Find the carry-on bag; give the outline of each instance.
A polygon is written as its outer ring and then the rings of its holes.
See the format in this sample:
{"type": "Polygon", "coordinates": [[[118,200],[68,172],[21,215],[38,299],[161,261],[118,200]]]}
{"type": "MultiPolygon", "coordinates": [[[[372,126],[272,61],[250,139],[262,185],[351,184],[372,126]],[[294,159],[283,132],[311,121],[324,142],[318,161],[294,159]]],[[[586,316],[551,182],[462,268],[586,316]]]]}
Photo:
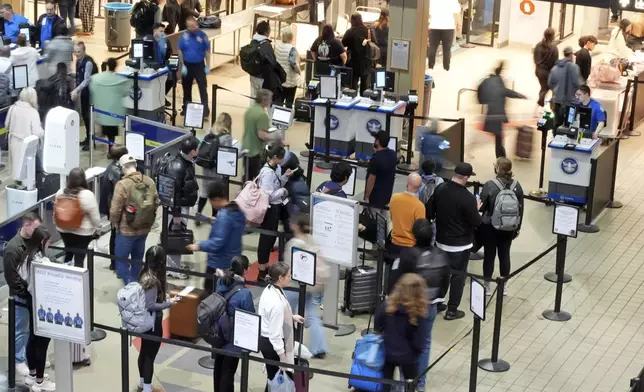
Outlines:
{"type": "MultiPolygon", "coordinates": [[[[185,296],[178,302],[170,308],[169,314],[170,330],[170,335],[188,339],[195,339],[199,337],[199,328],[197,319],[198,309],[203,294],[201,289],[195,289],[185,296]]],[[[170,291],[170,296],[175,296],[181,292],[182,288],[178,288],[170,291]]]]}
{"type": "MultiPolygon", "coordinates": [[[[296,392],[309,392],[309,387],[310,379],[313,378],[313,373],[299,371],[295,371],[294,375],[294,379],[295,388],[296,392]]],[[[295,365],[306,367],[308,368],[310,366],[308,360],[303,358],[302,357],[303,336],[304,332],[304,326],[303,324],[298,328],[299,334],[298,353],[295,359],[295,365]]]]}
{"type": "MultiPolygon", "coordinates": [[[[368,377],[383,378],[383,370],[385,359],[384,341],[382,336],[373,333],[369,333],[357,340],[352,357],[352,362],[350,374],[368,377]]],[[[382,386],[380,383],[354,379],[350,378],[348,382],[349,388],[353,387],[357,391],[374,392],[378,392],[382,390],[382,386]]],[[[372,319],[370,315],[367,330],[370,330],[372,319]]]]}
{"type": "Polygon", "coordinates": [[[515,153],[518,158],[528,159],[531,158],[532,151],[533,145],[533,138],[534,132],[532,127],[526,126],[520,126],[516,128],[518,129],[515,153]]]}
{"type": "Polygon", "coordinates": [[[192,254],[192,251],[187,250],[187,246],[194,242],[194,235],[193,230],[183,229],[181,230],[169,230],[167,237],[167,242],[165,246],[166,253],[169,255],[177,255],[192,254]]]}
{"type": "Polygon", "coordinates": [[[312,108],[311,103],[309,100],[302,98],[296,98],[294,102],[294,117],[297,121],[310,123],[312,116],[312,108]]]}
{"type": "Polygon", "coordinates": [[[270,392],[296,392],[295,384],[293,380],[288,376],[286,371],[280,369],[272,380],[268,380],[267,386],[268,386],[267,390],[270,392]]]}
{"type": "Polygon", "coordinates": [[[371,312],[377,300],[377,269],[365,266],[358,267],[346,270],[345,281],[344,304],[341,310],[346,313],[351,317],[357,314],[371,312]]]}

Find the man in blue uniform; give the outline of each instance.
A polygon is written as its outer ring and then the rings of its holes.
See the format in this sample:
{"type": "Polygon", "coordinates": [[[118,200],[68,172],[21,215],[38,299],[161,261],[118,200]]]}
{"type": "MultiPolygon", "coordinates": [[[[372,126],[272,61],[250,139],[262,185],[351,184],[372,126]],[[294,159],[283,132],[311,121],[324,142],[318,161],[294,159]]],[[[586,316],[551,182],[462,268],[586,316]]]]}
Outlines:
{"type": "Polygon", "coordinates": [[[64,317],[60,311],[61,310],[57,310],[56,315],[55,313],[54,318],[55,324],[62,325],[64,321],[64,317]]]}
{"type": "MultiPolygon", "coordinates": [[[[153,34],[149,35],[144,38],[146,40],[154,41],[154,58],[162,67],[167,65],[168,60],[172,54],[172,49],[167,39],[165,32],[165,25],[161,23],[156,23],[153,27],[153,34]]],[[[166,96],[176,82],[175,73],[171,71],[166,81],[165,89],[166,96]]],[[[170,102],[166,99],[166,106],[170,106],[170,102]]]]}
{"type": "Polygon", "coordinates": [[[76,316],[73,321],[75,329],[76,328],[82,328],[83,322],[82,317],[81,319],[78,312],[76,315],[76,316]]]}
{"type": "Polygon", "coordinates": [[[39,320],[44,322],[46,318],[46,313],[42,305],[40,305],[40,308],[37,313],[38,317],[39,320]]]}
{"type": "Polygon", "coordinates": [[[191,16],[186,19],[187,29],[181,36],[179,42],[180,58],[183,65],[182,68],[183,101],[184,111],[187,102],[192,102],[192,85],[194,80],[196,80],[200,93],[201,102],[204,107],[204,117],[208,117],[209,113],[206,75],[209,71],[206,66],[205,58],[210,49],[210,44],[207,35],[199,29],[197,21],[191,16]]]}
{"type": "Polygon", "coordinates": [[[14,14],[11,4],[4,4],[1,6],[2,14],[4,21],[4,38],[9,38],[12,43],[16,43],[20,30],[19,25],[25,23],[29,24],[29,20],[22,15],[14,14]]]}
{"type": "Polygon", "coordinates": [[[55,5],[52,0],[48,0],[45,5],[46,13],[40,16],[36,25],[36,35],[35,40],[39,43],[39,47],[42,48],[52,39],[57,36],[64,35],[66,32],[66,25],[63,19],[55,13],[55,5]]]}
{"type": "Polygon", "coordinates": [[[591,98],[591,91],[588,85],[585,84],[580,86],[576,93],[576,97],[578,101],[578,106],[591,109],[590,131],[592,131],[592,137],[596,138],[598,133],[606,126],[606,120],[607,122],[606,113],[599,102],[591,98]]]}
{"type": "Polygon", "coordinates": [[[68,312],[65,318],[64,317],[64,322],[65,326],[72,327],[73,323],[73,319],[71,317],[69,313],[68,312]]]}
{"type": "Polygon", "coordinates": [[[46,316],[46,321],[49,323],[53,323],[54,319],[54,316],[52,312],[51,313],[51,308],[48,308],[46,316]]]}

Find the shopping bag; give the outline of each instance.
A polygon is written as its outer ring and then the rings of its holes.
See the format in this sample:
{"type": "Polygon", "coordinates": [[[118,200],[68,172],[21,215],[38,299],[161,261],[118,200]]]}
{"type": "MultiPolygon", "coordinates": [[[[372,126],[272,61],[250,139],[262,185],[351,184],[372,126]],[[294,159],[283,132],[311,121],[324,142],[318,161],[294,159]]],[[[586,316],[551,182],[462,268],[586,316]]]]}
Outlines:
{"type": "Polygon", "coordinates": [[[268,392],[296,392],[295,384],[294,383],[284,370],[279,370],[273,379],[268,381],[268,392]]]}

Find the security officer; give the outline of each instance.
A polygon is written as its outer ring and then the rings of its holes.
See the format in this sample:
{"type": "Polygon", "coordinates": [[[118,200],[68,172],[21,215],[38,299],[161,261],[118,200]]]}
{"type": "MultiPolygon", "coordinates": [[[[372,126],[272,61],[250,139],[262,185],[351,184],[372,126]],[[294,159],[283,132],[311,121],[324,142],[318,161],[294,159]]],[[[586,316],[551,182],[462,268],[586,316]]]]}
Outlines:
{"type": "Polygon", "coordinates": [[[183,102],[184,112],[187,102],[192,102],[192,88],[193,80],[196,80],[200,93],[201,102],[204,106],[204,117],[208,117],[209,113],[206,75],[209,71],[206,66],[205,58],[210,49],[210,44],[207,35],[199,29],[197,22],[194,17],[191,16],[186,19],[187,26],[187,30],[183,32],[179,42],[180,58],[183,65],[182,68],[183,102]]]}

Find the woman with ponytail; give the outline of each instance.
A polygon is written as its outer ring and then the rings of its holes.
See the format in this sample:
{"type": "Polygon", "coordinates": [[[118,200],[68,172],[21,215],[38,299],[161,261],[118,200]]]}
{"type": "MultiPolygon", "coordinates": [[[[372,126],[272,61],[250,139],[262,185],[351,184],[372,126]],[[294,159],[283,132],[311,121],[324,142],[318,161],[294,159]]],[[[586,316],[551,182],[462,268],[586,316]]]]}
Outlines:
{"type": "MultiPolygon", "coordinates": [[[[513,179],[512,162],[504,156],[496,159],[494,167],[496,178],[487,182],[481,192],[481,213],[482,223],[479,229],[484,248],[484,258],[483,265],[484,277],[491,279],[494,271],[494,262],[498,251],[500,267],[500,275],[504,277],[509,275],[511,266],[510,257],[510,251],[512,240],[519,235],[524,211],[524,194],[520,183],[513,179]],[[495,210],[496,200],[502,190],[513,190],[519,205],[519,220],[517,229],[510,231],[497,229],[493,226],[492,217],[495,210]]],[[[486,295],[492,295],[489,280],[486,284],[486,295]]],[[[506,284],[503,295],[507,295],[507,286],[506,284]]],[[[508,196],[504,196],[504,200],[509,200],[508,196]]]]}
{"type": "Polygon", "coordinates": [[[608,51],[612,53],[615,56],[620,59],[626,59],[634,54],[633,50],[627,45],[627,41],[631,31],[632,27],[631,22],[627,19],[622,19],[617,27],[615,27],[611,33],[608,45],[608,51]]]}

